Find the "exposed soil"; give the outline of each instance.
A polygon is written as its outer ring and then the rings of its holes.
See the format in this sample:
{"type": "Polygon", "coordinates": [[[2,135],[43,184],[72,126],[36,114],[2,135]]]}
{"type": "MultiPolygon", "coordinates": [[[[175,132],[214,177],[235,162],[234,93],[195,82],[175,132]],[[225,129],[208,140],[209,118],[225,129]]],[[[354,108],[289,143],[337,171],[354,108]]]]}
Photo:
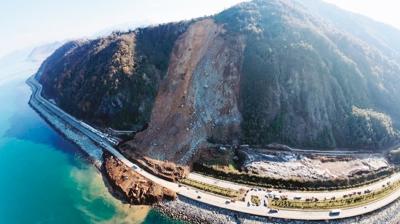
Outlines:
{"type": "Polygon", "coordinates": [[[242,172],[251,175],[255,175],[286,180],[294,179],[311,180],[327,180],[341,178],[341,179],[352,178],[368,174],[378,173],[378,172],[391,169],[394,166],[382,155],[375,154],[323,155],[309,155],[287,151],[282,151],[262,149],[240,149],[234,150],[231,148],[220,147],[218,148],[212,148],[204,149],[197,154],[195,161],[218,170],[226,172],[242,172]]]}
{"type": "Polygon", "coordinates": [[[246,159],[242,168],[246,172],[268,177],[286,179],[295,179],[310,180],[323,179],[325,180],[341,178],[353,178],[364,174],[368,174],[391,168],[391,166],[384,156],[372,155],[360,155],[338,156],[308,156],[289,152],[275,153],[261,153],[250,150],[245,150],[246,159]]]}
{"type": "Polygon", "coordinates": [[[183,165],[187,165],[197,150],[207,145],[207,139],[213,137],[219,140],[233,136],[239,137],[241,117],[237,105],[238,89],[240,73],[241,56],[244,49],[244,45],[239,38],[228,40],[222,25],[218,25],[211,19],[204,19],[193,24],[177,41],[172,53],[166,78],[161,85],[153,108],[149,127],[144,131],[137,134],[133,140],[125,143],[132,151],[142,153],[153,159],[176,162],[183,165]]]}
{"type": "Polygon", "coordinates": [[[135,162],[135,163],[140,164],[142,168],[151,173],[161,178],[169,181],[176,182],[181,179],[187,176],[189,172],[189,166],[181,166],[176,164],[172,162],[156,160],[148,157],[138,151],[132,152],[130,148],[125,145],[120,148],[121,152],[127,155],[128,159],[135,162]]]}
{"type": "Polygon", "coordinates": [[[151,205],[160,202],[164,200],[176,200],[176,193],[153,182],[144,177],[131,169],[124,164],[119,160],[113,156],[108,154],[109,153],[104,153],[103,156],[104,159],[103,168],[105,175],[116,192],[122,196],[128,203],[136,205],[151,205]]]}

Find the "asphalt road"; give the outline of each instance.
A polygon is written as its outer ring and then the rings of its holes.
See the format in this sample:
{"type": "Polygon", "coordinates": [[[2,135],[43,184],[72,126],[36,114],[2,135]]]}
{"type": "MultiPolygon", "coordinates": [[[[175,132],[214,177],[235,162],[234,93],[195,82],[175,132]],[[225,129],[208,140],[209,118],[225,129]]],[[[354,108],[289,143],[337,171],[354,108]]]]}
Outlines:
{"type": "MultiPolygon", "coordinates": [[[[76,119],[45,99],[41,96],[42,86],[32,77],[26,82],[31,86],[33,93],[33,100],[37,100],[43,107],[56,116],[62,119],[67,123],[78,130],[106,150],[122,161],[126,165],[147,178],[162,186],[170,189],[176,192],[180,195],[206,204],[226,209],[245,213],[253,215],[274,217],[286,219],[307,220],[325,220],[343,218],[357,216],[371,212],[387,205],[400,197],[400,190],[380,200],[364,206],[346,209],[342,209],[339,215],[335,216],[330,216],[328,211],[320,210],[316,211],[296,210],[288,210],[282,209],[275,213],[269,213],[269,208],[265,207],[263,203],[259,206],[248,205],[248,201],[252,192],[249,193],[245,201],[227,202],[230,201],[226,198],[205,192],[200,191],[194,188],[179,185],[159,178],[145,171],[127,159],[113,147],[113,143],[108,139],[107,135],[76,119]]],[[[400,179],[400,174],[396,174],[391,177],[380,181],[372,185],[362,187],[358,190],[351,189],[349,190],[324,192],[315,192],[311,193],[305,192],[295,192],[285,191],[281,193],[273,192],[276,194],[283,194],[289,197],[300,196],[304,198],[312,196],[320,198],[335,196],[337,197],[343,194],[348,194],[357,191],[362,191],[366,189],[372,190],[376,188],[382,187],[382,184],[386,184],[388,180],[393,182],[400,179]]],[[[248,187],[195,174],[190,174],[190,178],[196,179],[206,183],[214,184],[223,187],[235,189],[243,188],[248,190],[248,187]]],[[[263,191],[255,193],[262,198],[263,191]]]]}

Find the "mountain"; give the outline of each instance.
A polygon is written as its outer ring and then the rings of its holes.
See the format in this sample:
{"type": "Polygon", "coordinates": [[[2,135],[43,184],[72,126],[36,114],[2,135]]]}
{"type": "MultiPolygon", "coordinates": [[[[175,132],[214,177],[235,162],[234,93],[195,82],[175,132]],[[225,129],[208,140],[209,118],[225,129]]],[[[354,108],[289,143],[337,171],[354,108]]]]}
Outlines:
{"type": "Polygon", "coordinates": [[[151,20],[147,19],[145,20],[144,20],[133,22],[128,22],[111,26],[101,30],[90,36],[94,37],[92,38],[97,38],[111,35],[112,33],[116,31],[125,32],[136,29],[140,27],[145,27],[155,23],[151,20]]]}
{"type": "Polygon", "coordinates": [[[84,40],[69,42],[60,48],[44,62],[39,71],[40,80],[44,86],[44,95],[55,100],[58,105],[70,113],[82,119],[104,126],[111,126],[115,128],[140,129],[148,122],[152,106],[160,81],[165,75],[168,65],[169,55],[176,39],[185,30],[186,22],[141,29],[128,33],[115,33],[110,36],[90,41],[84,40]]]}
{"type": "Polygon", "coordinates": [[[330,4],[327,4],[321,1],[307,0],[300,0],[301,4],[307,7],[310,13],[327,21],[342,30],[351,34],[352,35],[377,48],[389,55],[393,57],[399,57],[400,51],[400,41],[398,41],[400,37],[400,32],[395,28],[390,26],[373,20],[364,16],[342,10],[335,6],[330,4]]]}
{"type": "MultiPolygon", "coordinates": [[[[8,80],[12,80],[16,76],[20,76],[22,72],[20,71],[26,72],[26,71],[29,66],[25,65],[27,61],[26,58],[29,54],[31,50],[30,48],[28,49],[24,49],[12,52],[8,54],[7,54],[0,58],[0,85],[4,82],[8,80]]],[[[31,74],[36,71],[31,71],[30,75],[31,74]]]]}
{"type": "Polygon", "coordinates": [[[0,58],[0,85],[12,81],[19,79],[26,79],[30,75],[36,72],[41,63],[59,47],[63,44],[59,42],[53,43],[45,44],[35,47],[29,47],[12,52],[0,58]]]}
{"type": "Polygon", "coordinates": [[[31,51],[27,57],[27,60],[29,60],[33,62],[42,62],[49,56],[57,49],[62,45],[63,45],[63,42],[58,41],[50,43],[41,45],[34,48],[31,51]]]}
{"type": "Polygon", "coordinates": [[[399,139],[400,105],[400,75],[399,41],[400,31],[362,16],[345,11],[323,2],[311,0],[255,0],[239,4],[214,16],[138,29],[132,32],[116,33],[104,38],[67,43],[46,60],[39,70],[37,77],[44,87],[44,96],[55,101],[58,105],[70,113],[97,126],[139,131],[132,140],[127,141],[121,148],[127,154],[142,155],[153,159],[173,161],[183,165],[189,163],[198,150],[216,143],[265,145],[271,143],[277,143],[306,148],[353,148],[382,150],[397,143],[399,139]]]}

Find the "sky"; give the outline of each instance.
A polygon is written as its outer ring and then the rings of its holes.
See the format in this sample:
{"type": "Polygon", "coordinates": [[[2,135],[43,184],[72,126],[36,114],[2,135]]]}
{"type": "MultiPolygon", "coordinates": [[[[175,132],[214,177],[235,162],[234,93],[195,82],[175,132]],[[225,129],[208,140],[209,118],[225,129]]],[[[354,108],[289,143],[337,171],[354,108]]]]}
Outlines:
{"type": "Polygon", "coordinates": [[[382,22],[400,29],[400,15],[399,11],[400,7],[400,1],[396,0],[323,0],[336,5],[341,8],[367,16],[375,20],[382,22]]]}
{"type": "MultiPolygon", "coordinates": [[[[15,50],[51,42],[93,36],[116,27],[124,27],[167,22],[193,18],[201,16],[214,14],[244,0],[0,0],[0,57],[15,50]]],[[[324,0],[346,9],[363,14],[396,27],[400,28],[400,13],[398,13],[399,5],[396,0],[324,0]]]]}
{"type": "Polygon", "coordinates": [[[172,21],[177,21],[216,13],[242,1],[243,0],[0,0],[0,57],[8,52],[30,46],[34,44],[40,44],[60,40],[91,36],[106,29],[127,24],[139,25],[151,23],[160,23],[172,21]]]}

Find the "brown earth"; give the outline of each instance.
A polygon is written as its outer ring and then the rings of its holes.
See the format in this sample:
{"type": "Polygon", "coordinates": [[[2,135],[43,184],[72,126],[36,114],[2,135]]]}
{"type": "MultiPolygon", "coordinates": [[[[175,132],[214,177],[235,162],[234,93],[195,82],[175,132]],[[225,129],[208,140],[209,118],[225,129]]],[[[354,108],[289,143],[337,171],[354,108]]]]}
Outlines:
{"type": "Polygon", "coordinates": [[[173,50],[166,78],[160,87],[151,116],[149,127],[144,131],[137,134],[133,140],[126,143],[127,147],[133,149],[129,152],[144,154],[154,159],[165,161],[174,161],[186,165],[199,148],[206,146],[208,137],[217,137],[222,139],[226,136],[239,135],[241,117],[237,107],[238,90],[240,73],[241,57],[244,46],[239,39],[230,40],[224,35],[225,31],[222,26],[218,25],[211,19],[205,19],[191,25],[187,31],[179,38],[173,50]]]}
{"type": "Polygon", "coordinates": [[[160,202],[164,200],[176,200],[176,193],[153,182],[144,177],[131,169],[124,164],[113,156],[106,153],[104,153],[104,160],[103,169],[106,176],[109,180],[113,188],[124,198],[131,204],[140,205],[151,205],[160,202]]]}
{"type": "Polygon", "coordinates": [[[181,179],[185,178],[189,172],[189,168],[186,166],[181,166],[176,164],[172,162],[166,162],[158,160],[153,159],[143,155],[144,154],[132,152],[130,148],[126,145],[120,146],[120,151],[127,156],[128,159],[138,164],[144,169],[149,172],[161,178],[169,181],[176,182],[181,179]]]}

